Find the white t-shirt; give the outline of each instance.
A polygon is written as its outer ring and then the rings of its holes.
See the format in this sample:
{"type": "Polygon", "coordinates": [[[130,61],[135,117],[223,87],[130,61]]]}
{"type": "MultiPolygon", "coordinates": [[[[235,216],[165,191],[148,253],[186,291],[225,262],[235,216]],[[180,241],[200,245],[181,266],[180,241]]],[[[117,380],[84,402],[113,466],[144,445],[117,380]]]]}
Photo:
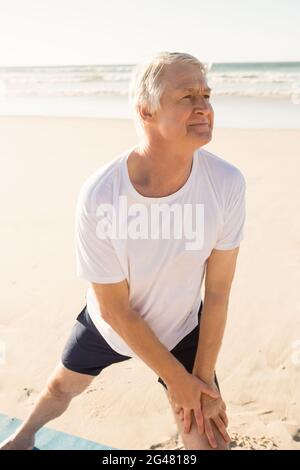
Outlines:
{"type": "MultiPolygon", "coordinates": [[[[95,283],[114,283],[127,279],[129,287],[129,299],[131,307],[141,315],[168,350],[173,349],[198,323],[197,313],[201,302],[201,287],[208,257],[213,249],[226,250],[238,247],[243,237],[243,228],[245,220],[245,179],[239,169],[226,161],[201,148],[194,151],[191,172],[186,182],[176,193],[163,197],[144,197],[132,185],[128,173],[127,158],[137,145],[118,155],[113,161],[101,167],[86,180],[79,193],[76,211],[75,230],[76,267],[78,276],[95,283]],[[159,207],[165,212],[160,220],[151,211],[159,207]],[[181,234],[176,233],[176,229],[181,228],[181,234]],[[142,229],[137,220],[142,220],[142,229]],[[112,229],[118,225],[118,231],[112,229]]],[[[87,308],[93,323],[110,346],[119,353],[131,357],[139,357],[102,317],[91,286],[87,290],[87,308]]]]}

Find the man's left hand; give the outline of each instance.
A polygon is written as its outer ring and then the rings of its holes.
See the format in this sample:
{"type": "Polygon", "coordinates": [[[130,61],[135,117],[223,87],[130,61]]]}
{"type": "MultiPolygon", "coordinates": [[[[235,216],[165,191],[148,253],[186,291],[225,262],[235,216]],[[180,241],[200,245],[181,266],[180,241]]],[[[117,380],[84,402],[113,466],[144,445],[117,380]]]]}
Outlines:
{"type": "MultiPolygon", "coordinates": [[[[226,429],[228,426],[228,419],[226,413],[226,407],[225,403],[221,397],[215,399],[205,395],[202,395],[199,410],[200,412],[202,408],[203,421],[202,425],[198,426],[198,431],[201,436],[205,432],[209,443],[212,448],[216,448],[217,444],[212,425],[213,422],[226,443],[231,441],[226,429]]],[[[197,413],[197,410],[183,409],[185,408],[175,406],[175,411],[179,416],[179,417],[184,423],[184,432],[189,433],[191,429],[193,413],[197,413]]]]}

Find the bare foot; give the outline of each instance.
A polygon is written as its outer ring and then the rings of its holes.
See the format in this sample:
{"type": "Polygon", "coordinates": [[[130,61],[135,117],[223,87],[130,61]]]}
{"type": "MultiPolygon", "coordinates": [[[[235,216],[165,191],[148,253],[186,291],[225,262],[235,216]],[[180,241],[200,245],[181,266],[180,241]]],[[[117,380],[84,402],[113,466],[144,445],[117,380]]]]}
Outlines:
{"type": "Polygon", "coordinates": [[[33,436],[24,436],[20,435],[16,432],[10,436],[5,440],[0,443],[0,450],[32,450],[34,446],[35,440],[33,436]]]}

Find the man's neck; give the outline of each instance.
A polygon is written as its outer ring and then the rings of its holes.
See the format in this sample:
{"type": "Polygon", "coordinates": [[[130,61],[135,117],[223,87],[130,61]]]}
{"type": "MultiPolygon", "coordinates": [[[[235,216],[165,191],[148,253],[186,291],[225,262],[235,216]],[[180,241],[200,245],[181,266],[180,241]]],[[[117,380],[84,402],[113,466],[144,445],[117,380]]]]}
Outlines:
{"type": "Polygon", "coordinates": [[[191,171],[193,158],[193,151],[185,154],[177,154],[161,150],[148,146],[139,146],[130,154],[127,161],[129,177],[133,185],[139,193],[147,197],[163,197],[174,193],[180,189],[185,183],[189,177],[191,171]]]}

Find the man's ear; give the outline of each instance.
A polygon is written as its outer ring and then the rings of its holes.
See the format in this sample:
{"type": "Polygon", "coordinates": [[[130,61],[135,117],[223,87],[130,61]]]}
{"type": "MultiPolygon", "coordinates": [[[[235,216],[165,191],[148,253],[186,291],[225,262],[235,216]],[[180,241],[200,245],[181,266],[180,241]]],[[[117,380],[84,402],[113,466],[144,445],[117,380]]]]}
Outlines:
{"type": "Polygon", "coordinates": [[[153,114],[149,112],[148,107],[147,109],[146,105],[139,105],[139,107],[138,108],[141,119],[145,122],[151,122],[153,119],[153,114]]]}

